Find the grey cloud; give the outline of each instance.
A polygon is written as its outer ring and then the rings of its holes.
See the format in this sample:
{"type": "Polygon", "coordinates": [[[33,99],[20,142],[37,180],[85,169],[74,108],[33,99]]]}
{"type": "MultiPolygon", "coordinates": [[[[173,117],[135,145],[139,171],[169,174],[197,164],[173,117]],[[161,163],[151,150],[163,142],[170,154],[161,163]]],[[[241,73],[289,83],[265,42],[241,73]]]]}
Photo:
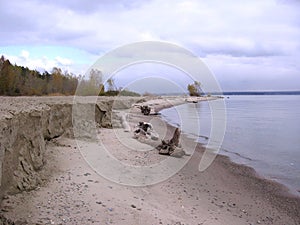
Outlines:
{"type": "Polygon", "coordinates": [[[114,11],[130,9],[136,8],[147,2],[147,1],[124,0],[118,0],[114,1],[108,0],[91,0],[85,1],[81,0],[61,1],[59,1],[45,0],[44,3],[55,6],[56,7],[60,7],[71,10],[81,13],[91,13],[100,11],[114,11]]]}
{"type": "Polygon", "coordinates": [[[143,40],[143,33],[147,32],[162,40],[171,41],[186,46],[198,54],[227,54],[238,57],[243,56],[251,57],[280,55],[296,47],[294,45],[287,49],[283,40],[287,40],[290,46],[293,41],[299,44],[300,34],[296,29],[300,20],[299,10],[286,3],[282,10],[279,5],[264,2],[257,5],[258,9],[254,8],[256,3],[247,2],[248,5],[238,4],[233,1],[228,1],[226,5],[221,5],[217,0],[206,3],[195,1],[191,8],[181,5],[185,2],[169,1],[127,1],[123,0],[115,1],[84,1],[80,0],[66,1],[42,1],[34,0],[22,2],[15,0],[11,0],[1,4],[0,24],[3,44],[13,44],[21,41],[29,44],[38,42],[62,45],[69,45],[85,49],[93,53],[131,42],[143,40]],[[253,46],[246,46],[237,42],[239,39],[251,41],[253,46]]]}
{"type": "Polygon", "coordinates": [[[205,44],[201,45],[193,45],[191,48],[195,50],[202,53],[201,55],[205,57],[205,56],[210,55],[221,55],[219,54],[229,55],[235,57],[265,57],[276,56],[285,55],[286,53],[279,48],[276,47],[276,45],[268,47],[263,46],[260,44],[255,44],[253,47],[249,48],[244,47],[224,42],[214,46],[206,46],[205,44]]]}
{"type": "MultiPolygon", "coordinates": [[[[27,9],[21,11],[19,6],[12,1],[13,2],[7,1],[1,1],[0,4],[0,21],[1,33],[5,32],[10,33],[18,33],[22,31],[27,31],[27,32],[38,28],[36,21],[38,21],[33,17],[29,15],[29,11],[27,11],[27,9]]],[[[21,4],[20,1],[19,4],[21,4]]]]}

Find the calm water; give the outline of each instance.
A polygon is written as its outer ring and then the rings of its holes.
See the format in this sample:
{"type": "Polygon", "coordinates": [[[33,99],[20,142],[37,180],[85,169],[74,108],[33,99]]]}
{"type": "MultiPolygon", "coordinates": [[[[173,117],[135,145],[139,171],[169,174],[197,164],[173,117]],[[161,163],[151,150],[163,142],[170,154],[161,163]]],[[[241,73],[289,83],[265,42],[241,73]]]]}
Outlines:
{"type": "MultiPolygon", "coordinates": [[[[286,96],[233,96],[225,97],[227,122],[226,126],[226,130],[220,153],[229,156],[233,161],[247,165],[255,168],[257,172],[270,179],[275,180],[286,185],[295,193],[300,189],[300,95],[286,96]]],[[[196,104],[191,103],[182,105],[161,111],[162,116],[165,120],[174,125],[181,125],[182,131],[202,143],[207,143],[206,137],[210,137],[211,121],[211,112],[209,102],[201,102],[196,104]]]]}

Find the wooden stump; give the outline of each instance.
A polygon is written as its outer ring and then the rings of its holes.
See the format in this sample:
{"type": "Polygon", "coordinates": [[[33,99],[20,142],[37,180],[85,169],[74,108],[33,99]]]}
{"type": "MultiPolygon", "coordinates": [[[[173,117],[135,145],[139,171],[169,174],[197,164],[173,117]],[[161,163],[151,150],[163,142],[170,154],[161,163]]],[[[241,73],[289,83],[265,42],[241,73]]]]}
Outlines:
{"type": "Polygon", "coordinates": [[[177,129],[175,130],[173,136],[171,140],[162,140],[162,142],[161,144],[157,146],[158,151],[159,149],[159,154],[167,155],[171,155],[178,146],[179,148],[179,143],[180,133],[181,133],[179,128],[175,128],[177,129]]]}
{"type": "Polygon", "coordinates": [[[175,145],[177,148],[179,145],[179,140],[181,132],[179,128],[176,128],[173,135],[172,139],[170,140],[170,144],[173,145],[175,145]]]}

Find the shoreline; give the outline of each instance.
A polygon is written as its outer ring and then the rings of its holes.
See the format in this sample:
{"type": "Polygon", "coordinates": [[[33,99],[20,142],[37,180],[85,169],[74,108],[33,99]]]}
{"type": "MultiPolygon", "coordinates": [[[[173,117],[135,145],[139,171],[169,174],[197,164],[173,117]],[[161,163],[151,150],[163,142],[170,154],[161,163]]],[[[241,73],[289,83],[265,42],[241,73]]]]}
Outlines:
{"type": "MultiPolygon", "coordinates": [[[[228,156],[218,155],[208,169],[200,173],[197,168],[204,150],[202,145],[182,134],[180,143],[187,148],[192,148],[197,145],[194,153],[185,166],[178,172],[166,180],[153,185],[142,187],[134,187],[121,185],[110,181],[100,176],[85,160],[74,139],[62,138],[54,139],[47,144],[47,162],[43,170],[45,181],[41,186],[34,190],[5,197],[1,209],[4,216],[15,221],[28,221],[23,224],[97,224],[101,223],[116,224],[146,224],[169,224],[291,224],[300,224],[300,218],[298,214],[300,206],[300,199],[283,192],[283,187],[274,182],[261,178],[252,168],[232,162],[228,156]]],[[[159,155],[156,150],[144,151],[137,151],[142,148],[148,148],[145,144],[133,139],[131,132],[126,132],[121,128],[113,129],[99,128],[99,136],[112,154],[117,156],[120,161],[139,166],[168,158],[168,156],[159,155]],[[121,140],[129,140],[132,145],[129,149],[121,140]]],[[[158,115],[145,116],[133,109],[128,116],[131,128],[139,121],[151,121],[157,131],[161,130],[164,135],[159,137],[169,138],[173,134],[175,127],[163,121],[158,115]]],[[[88,145],[89,141],[81,144],[88,145]]]]}
{"type": "MultiPolygon", "coordinates": [[[[272,202],[272,204],[277,205],[280,201],[280,204],[288,214],[290,214],[294,217],[298,218],[300,224],[299,208],[300,210],[300,196],[284,184],[264,176],[258,172],[252,167],[248,165],[239,163],[234,161],[230,156],[221,153],[221,150],[215,159],[217,163],[224,165],[224,169],[240,177],[241,173],[239,170],[244,172],[243,176],[248,178],[243,178],[247,184],[251,186],[252,191],[258,191],[264,195],[266,200],[272,202]],[[285,207],[284,205],[285,202],[291,203],[292,208],[288,203],[285,207]],[[251,184],[253,183],[246,180],[253,181],[255,185],[251,184]],[[294,208],[294,212],[290,210],[294,208]]],[[[188,134],[182,133],[182,136],[190,141],[195,142],[200,145],[198,151],[204,151],[206,145],[188,136],[188,134]]],[[[173,130],[177,128],[168,122],[168,121],[164,120],[173,130]]],[[[167,108],[161,108],[160,111],[165,109],[167,108]]]]}
{"type": "MultiPolygon", "coordinates": [[[[229,156],[218,154],[216,158],[211,167],[214,167],[217,163],[217,168],[221,167],[227,173],[231,174],[235,179],[231,181],[234,182],[237,187],[237,182],[243,185],[244,191],[247,190],[247,193],[251,192],[251,196],[259,196],[258,198],[267,202],[270,202],[272,206],[281,210],[284,210],[287,214],[296,219],[296,224],[300,222],[299,210],[300,206],[300,197],[290,192],[288,188],[279,182],[273,181],[262,176],[253,168],[249,166],[242,164],[237,163],[231,160],[229,156]]],[[[203,153],[205,147],[200,143],[198,142],[197,152],[203,153]]],[[[193,139],[188,137],[184,134],[182,134],[184,139],[188,139],[190,141],[194,141],[193,139]]],[[[194,167],[197,168],[197,163],[195,163],[194,167]]],[[[207,168],[211,171],[215,169],[207,168]]],[[[170,126],[175,129],[171,124],[170,126]]],[[[216,171],[213,172],[216,173],[216,171]]]]}
{"type": "MultiPolygon", "coordinates": [[[[241,163],[229,154],[234,154],[236,158],[240,157],[244,158],[237,153],[231,150],[225,149],[221,147],[219,153],[218,151],[218,155],[226,157],[233,163],[239,165],[247,167],[254,170],[254,172],[259,178],[264,179],[277,184],[282,187],[282,192],[284,193],[288,192],[288,194],[294,196],[298,198],[300,198],[300,189],[298,190],[297,188],[289,186],[282,181],[270,178],[266,176],[261,173],[254,167],[245,163],[241,163]]],[[[206,136],[198,136],[198,138],[194,138],[189,134],[182,132],[182,134],[203,146],[206,146],[205,142],[201,141],[198,140],[201,139],[199,138],[207,140],[206,141],[210,138],[206,136]]],[[[166,120],[164,121],[170,125],[170,126],[174,127],[176,126],[172,124],[168,121],[166,120]]],[[[253,160],[249,158],[245,159],[251,160],[253,160]]]]}
{"type": "MultiPolygon", "coordinates": [[[[277,185],[281,186],[282,192],[282,194],[285,194],[289,196],[293,196],[297,198],[300,198],[300,189],[294,187],[286,183],[284,183],[284,180],[280,179],[276,179],[269,177],[261,172],[259,172],[259,168],[255,168],[254,166],[249,165],[246,163],[241,163],[234,159],[234,157],[231,157],[230,154],[236,154],[236,153],[230,150],[227,150],[223,149],[218,153],[221,155],[229,158],[230,161],[238,165],[248,167],[254,170],[254,172],[258,178],[269,181],[270,183],[274,183],[277,185]]],[[[237,156],[235,157],[239,157],[241,156],[237,156]]]]}
{"type": "MultiPolygon", "coordinates": [[[[300,198],[300,191],[299,187],[290,185],[289,183],[285,183],[285,181],[284,180],[276,179],[272,178],[277,176],[275,175],[277,174],[271,174],[274,176],[270,176],[266,175],[261,171],[259,166],[255,167],[255,165],[252,165],[247,162],[243,162],[243,159],[242,161],[238,158],[243,158],[245,157],[239,155],[239,151],[235,151],[231,149],[226,149],[221,147],[219,152],[218,154],[228,157],[233,162],[240,165],[244,165],[253,169],[254,169],[258,176],[269,181],[277,183],[282,186],[283,186],[284,191],[282,192],[289,192],[287,193],[296,197],[300,198]]],[[[198,136],[198,138],[195,134],[195,141],[203,145],[205,145],[207,140],[209,137],[205,136],[198,136]]],[[[177,126],[172,123],[173,122],[166,119],[165,121],[171,125],[172,126],[177,126]]],[[[192,135],[188,134],[186,134],[187,136],[192,138],[193,139],[192,135]]],[[[253,159],[248,158],[248,157],[244,159],[252,160],[253,159]]]]}
{"type": "MultiPolygon", "coordinates": [[[[281,210],[284,210],[287,214],[296,219],[297,223],[300,223],[299,208],[300,210],[300,196],[295,193],[284,184],[270,179],[257,172],[253,167],[233,161],[228,155],[223,154],[219,152],[216,158],[214,163],[221,164],[224,170],[227,170],[228,173],[232,173],[236,179],[243,178],[243,182],[246,183],[246,187],[250,189],[254,196],[256,191],[264,200],[271,203],[271,205],[281,210]]],[[[192,138],[188,137],[187,134],[182,133],[183,138],[191,142],[195,142],[201,147],[197,147],[197,151],[201,151],[203,152],[205,148],[203,143],[197,141],[192,138]]],[[[175,103],[171,104],[160,105],[156,111],[159,112],[164,109],[170,108],[182,104],[187,104],[187,101],[179,104],[175,100],[175,103]]],[[[171,130],[175,130],[176,127],[164,120],[167,123],[171,130]]],[[[214,100],[219,98],[215,96],[208,100],[214,100]]],[[[208,99],[202,98],[197,101],[204,101],[208,99]]],[[[188,103],[195,103],[192,99],[188,103]]]]}

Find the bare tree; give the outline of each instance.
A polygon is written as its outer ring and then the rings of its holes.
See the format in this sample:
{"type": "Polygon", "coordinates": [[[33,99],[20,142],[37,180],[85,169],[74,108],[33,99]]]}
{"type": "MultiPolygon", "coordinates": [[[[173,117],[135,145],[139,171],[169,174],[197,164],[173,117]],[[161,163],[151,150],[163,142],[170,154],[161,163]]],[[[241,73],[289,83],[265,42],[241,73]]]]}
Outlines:
{"type": "Polygon", "coordinates": [[[115,87],[115,82],[113,78],[109,78],[107,81],[108,86],[108,90],[111,91],[117,90],[116,85],[115,87]]]}

